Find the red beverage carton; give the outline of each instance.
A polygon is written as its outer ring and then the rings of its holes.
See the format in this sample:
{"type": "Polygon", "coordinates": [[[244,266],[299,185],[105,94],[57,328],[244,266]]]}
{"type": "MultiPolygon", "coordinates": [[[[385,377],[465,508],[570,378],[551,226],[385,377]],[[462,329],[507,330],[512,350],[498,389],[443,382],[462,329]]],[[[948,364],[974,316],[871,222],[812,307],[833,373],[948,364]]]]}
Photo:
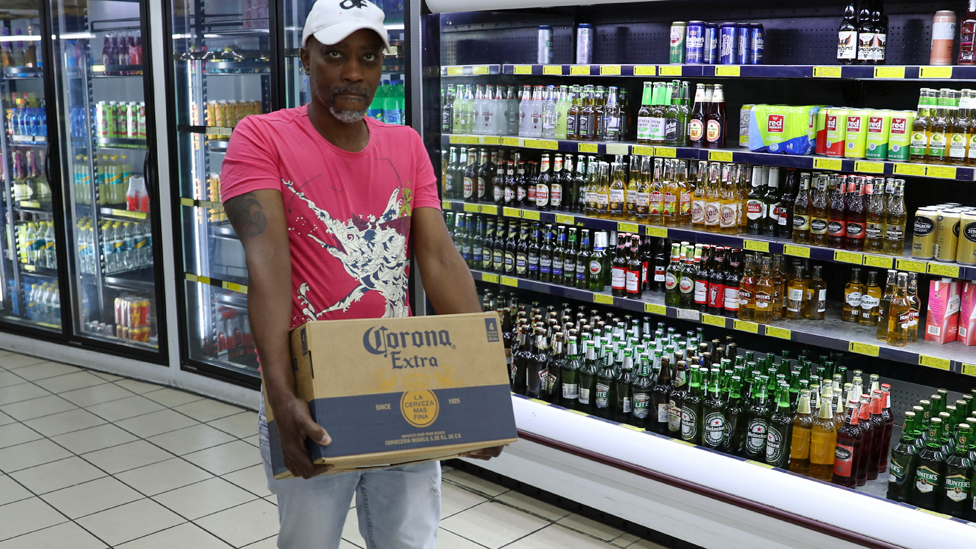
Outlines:
{"type": "Polygon", "coordinates": [[[927,309],[925,332],[925,340],[943,344],[957,340],[957,335],[960,307],[959,282],[948,278],[931,281],[927,309]]]}
{"type": "Polygon", "coordinates": [[[962,281],[960,316],[959,314],[957,341],[969,346],[976,345],[976,281],[962,281]]]}

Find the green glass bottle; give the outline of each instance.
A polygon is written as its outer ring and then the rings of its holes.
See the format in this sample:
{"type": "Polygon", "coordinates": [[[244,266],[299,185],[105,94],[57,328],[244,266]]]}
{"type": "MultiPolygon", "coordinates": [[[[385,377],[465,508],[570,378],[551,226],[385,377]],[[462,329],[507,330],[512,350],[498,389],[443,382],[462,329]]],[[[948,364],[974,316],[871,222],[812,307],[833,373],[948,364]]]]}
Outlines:
{"type": "MultiPolygon", "coordinates": [[[[651,391],[653,386],[650,369],[651,364],[646,354],[641,354],[637,373],[631,385],[632,405],[632,412],[629,421],[631,425],[644,429],[648,429],[648,422],[649,410],[651,402],[651,391]]],[[[625,355],[625,361],[628,359],[625,355]]]]}
{"type": "Polygon", "coordinates": [[[725,430],[721,451],[738,456],[744,455],[744,450],[747,437],[747,423],[746,419],[747,403],[742,397],[743,382],[741,376],[733,375],[731,380],[729,397],[724,406],[725,430]]]}
{"type": "Polygon", "coordinates": [[[633,403],[633,395],[631,391],[631,385],[635,377],[633,370],[633,349],[622,349],[618,354],[618,362],[615,368],[616,378],[614,383],[616,395],[616,403],[614,413],[614,420],[620,423],[629,423],[632,411],[633,403]]]}
{"type": "Polygon", "coordinates": [[[683,400],[681,410],[681,440],[695,444],[702,444],[703,416],[704,397],[702,389],[700,368],[696,365],[691,365],[689,386],[687,395],[683,400]]]}
{"type": "Polygon", "coordinates": [[[944,476],[944,492],[940,512],[956,517],[968,519],[974,510],[972,489],[973,471],[973,463],[968,456],[969,446],[972,439],[972,434],[969,424],[962,423],[956,427],[956,443],[953,455],[946,458],[944,476]]]}
{"type": "Polygon", "coordinates": [[[716,376],[711,382],[711,386],[706,395],[703,408],[703,423],[704,431],[702,435],[702,445],[713,450],[724,451],[723,449],[726,445],[726,430],[725,409],[722,391],[722,381],[716,376]]]}
{"type": "Polygon", "coordinates": [[[914,504],[925,509],[936,511],[941,507],[942,494],[944,487],[945,456],[942,450],[941,441],[943,431],[942,420],[936,416],[929,420],[928,438],[925,447],[919,453],[913,491],[914,504]]]}
{"type": "Polygon", "coordinates": [[[777,400],[778,406],[768,421],[767,430],[767,439],[765,451],[765,462],[775,467],[787,469],[790,459],[792,421],[791,402],[791,387],[784,382],[779,387],[777,391],[777,400]]]}
{"type": "Polygon", "coordinates": [[[578,405],[577,409],[589,413],[594,412],[594,404],[593,402],[596,382],[597,366],[595,343],[589,340],[586,344],[586,353],[582,368],[579,374],[579,392],[578,405]]]}
{"type": "Polygon", "coordinates": [[[615,416],[616,400],[616,391],[614,363],[612,359],[612,351],[609,345],[604,345],[601,350],[601,356],[595,384],[595,396],[594,400],[595,414],[599,417],[606,419],[613,419],[615,416]]]}
{"type": "Polygon", "coordinates": [[[760,461],[765,460],[765,449],[768,433],[766,391],[765,386],[762,382],[762,376],[752,384],[751,403],[746,414],[746,428],[747,432],[743,456],[749,459],[760,461]]]}
{"type": "Polygon", "coordinates": [[[561,388],[560,405],[568,409],[576,409],[579,399],[579,378],[581,365],[578,353],[578,345],[576,336],[570,336],[568,339],[568,347],[566,359],[563,362],[560,371],[561,388]]]}
{"type": "Polygon", "coordinates": [[[669,396],[668,421],[668,433],[671,438],[681,438],[681,426],[682,408],[687,389],[687,363],[683,360],[677,362],[675,372],[672,391],[669,396]]]}

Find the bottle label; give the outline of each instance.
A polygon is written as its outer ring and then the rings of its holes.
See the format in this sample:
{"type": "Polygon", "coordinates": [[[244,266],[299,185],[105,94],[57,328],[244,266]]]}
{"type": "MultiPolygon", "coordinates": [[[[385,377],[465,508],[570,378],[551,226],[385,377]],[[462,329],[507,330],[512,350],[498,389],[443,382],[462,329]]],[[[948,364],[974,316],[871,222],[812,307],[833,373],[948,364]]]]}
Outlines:
{"type": "Polygon", "coordinates": [[[912,324],[912,317],[911,310],[902,314],[898,315],[896,321],[900,327],[904,330],[908,330],[910,325],[912,324]]]}
{"type": "Polygon", "coordinates": [[[519,185],[516,189],[516,198],[519,203],[523,202],[526,198],[526,193],[523,187],[519,185]]]}
{"type": "Polygon", "coordinates": [[[579,397],[579,388],[578,384],[572,384],[563,382],[562,385],[562,398],[572,400],[577,400],[579,397]]]}
{"type": "Polygon", "coordinates": [[[834,468],[833,473],[841,477],[851,477],[854,461],[854,449],[852,446],[848,446],[837,443],[835,450],[834,468]]]}
{"type": "Polygon", "coordinates": [[[794,301],[798,303],[802,303],[803,299],[803,289],[796,289],[792,288],[788,290],[788,298],[790,301],[794,301]]]}
{"type": "Polygon", "coordinates": [[[517,274],[523,275],[526,273],[528,266],[528,259],[526,254],[520,253],[516,255],[515,265],[517,274]]]}
{"type": "Polygon", "coordinates": [[[662,266],[655,266],[654,281],[657,282],[666,282],[666,269],[662,266]]]}
{"type": "Polygon", "coordinates": [[[579,389],[579,398],[578,400],[580,404],[590,404],[590,389],[581,387],[579,389]]]}
{"type": "Polygon", "coordinates": [[[651,117],[639,117],[638,120],[637,130],[637,134],[638,140],[649,140],[651,137],[651,117]]]}
{"type": "Polygon", "coordinates": [[[664,209],[664,194],[658,191],[654,191],[649,194],[649,212],[652,214],[661,214],[664,209]]]}
{"type": "Polygon", "coordinates": [[[752,298],[752,294],[750,291],[743,288],[739,288],[739,304],[740,308],[744,307],[748,307],[750,302],[752,298]]]}
{"type": "Polygon", "coordinates": [[[627,293],[632,294],[638,293],[640,285],[640,272],[627,270],[626,273],[626,289],[627,293]]]}
{"type": "Polygon", "coordinates": [[[898,242],[903,242],[905,234],[904,226],[900,225],[887,225],[885,228],[885,239],[889,241],[898,242]]]}
{"type": "Polygon", "coordinates": [[[886,33],[876,33],[873,50],[873,59],[876,61],[884,61],[886,56],[886,47],[887,37],[886,33]]]}
{"type": "Polygon", "coordinates": [[[471,198],[473,194],[474,187],[474,183],[472,179],[468,177],[465,177],[463,183],[463,192],[465,198],[471,198]]]}
{"type": "Polygon", "coordinates": [[[535,200],[537,207],[542,208],[547,207],[549,202],[550,195],[549,194],[549,186],[545,184],[538,184],[536,187],[535,196],[535,200]]]}
{"type": "Polygon", "coordinates": [[[504,256],[505,272],[511,272],[515,267],[515,256],[513,252],[506,251],[504,256]]]}
{"type": "Polygon", "coordinates": [[[682,413],[681,409],[674,400],[671,400],[668,409],[668,423],[670,432],[681,432],[682,417],[682,413]]]}
{"type": "Polygon", "coordinates": [[[845,225],[844,221],[830,219],[827,227],[829,235],[833,237],[841,237],[845,236],[845,225]]]}
{"type": "Polygon", "coordinates": [[[571,115],[567,115],[567,135],[572,136],[576,134],[577,116],[571,115]]]}
{"type": "Polygon", "coordinates": [[[708,297],[708,285],[706,281],[700,280],[695,281],[694,297],[695,303],[700,304],[706,304],[708,297]]]}
{"type": "Polygon", "coordinates": [[[598,209],[604,210],[607,208],[609,201],[609,195],[601,193],[596,193],[596,204],[598,209]]]}
{"type": "Polygon", "coordinates": [[[704,215],[704,223],[707,225],[718,225],[720,218],[720,204],[709,202],[705,204],[704,215]]]}
{"type": "Polygon", "coordinates": [[[969,495],[971,487],[971,479],[961,474],[946,476],[945,483],[946,497],[958,503],[963,502],[969,495]]]}
{"type": "Polygon", "coordinates": [[[724,302],[725,292],[724,285],[720,284],[710,283],[708,286],[708,306],[712,308],[717,308],[719,309],[724,308],[724,302]]]}
{"type": "Polygon", "coordinates": [[[821,289],[818,294],[817,311],[820,312],[825,312],[826,308],[826,289],[821,289]]]}
{"type": "Polygon", "coordinates": [[[746,448],[746,452],[750,454],[762,454],[767,440],[767,425],[764,419],[760,418],[756,418],[749,421],[747,428],[746,448]]]}
{"type": "Polygon", "coordinates": [[[928,157],[946,157],[947,143],[946,134],[943,132],[933,132],[929,138],[928,149],[928,157]]]}
{"type": "Polygon", "coordinates": [[[680,279],[679,288],[682,293],[690,293],[693,291],[695,284],[691,278],[683,275],[680,279]]]}
{"type": "Polygon", "coordinates": [[[692,119],[689,123],[688,129],[689,135],[690,140],[694,142],[701,141],[704,133],[704,126],[702,121],[698,119],[692,119]]]}
{"type": "Polygon", "coordinates": [[[848,221],[846,225],[846,237],[850,239],[863,239],[865,236],[865,225],[860,222],[852,222],[848,221]]]}
{"type": "Polygon", "coordinates": [[[764,292],[757,292],[755,300],[755,307],[758,309],[766,309],[770,307],[773,301],[773,298],[771,294],[764,292]]]}
{"type": "Polygon", "coordinates": [[[566,259],[563,263],[563,271],[567,276],[571,276],[575,275],[576,271],[576,262],[571,259],[566,259]]]}
{"type": "Polygon", "coordinates": [[[747,211],[747,218],[750,220],[758,220],[764,218],[766,215],[766,209],[765,204],[762,200],[750,199],[746,203],[747,211]]]}
{"type": "Polygon", "coordinates": [[[678,278],[672,273],[666,273],[665,279],[665,283],[666,289],[671,290],[678,286],[678,278]]]}
{"type": "Polygon", "coordinates": [[[642,419],[648,416],[649,395],[646,393],[635,393],[633,399],[633,404],[632,413],[635,418],[642,419]]]}
{"type": "Polygon", "coordinates": [[[724,415],[720,412],[716,411],[707,415],[704,420],[704,425],[703,442],[705,446],[717,447],[721,445],[725,435],[726,423],[724,415]]]}
{"type": "Polygon", "coordinates": [[[536,197],[537,185],[529,185],[527,189],[527,199],[530,205],[536,203],[536,197]]]}
{"type": "MultiPolygon", "coordinates": [[[[561,205],[562,201],[562,185],[554,183],[551,186],[550,200],[553,207],[558,209],[561,205]]],[[[537,200],[538,202],[538,195],[537,200]]]]}
{"type": "Polygon", "coordinates": [[[564,263],[562,259],[561,260],[558,255],[552,259],[551,264],[552,273],[554,277],[562,277],[564,273],[564,263]]]}
{"type": "Polygon", "coordinates": [[[949,136],[949,157],[959,159],[964,159],[966,156],[966,149],[968,140],[965,134],[954,133],[949,136]]]}
{"type": "Polygon", "coordinates": [[[650,122],[649,135],[651,140],[656,141],[663,141],[665,138],[665,118],[649,118],[650,122]]]}
{"type": "Polygon", "coordinates": [[[861,61],[868,61],[873,60],[873,47],[876,34],[872,32],[860,32],[858,35],[858,48],[857,59],[861,61]]]}
{"type": "Polygon", "coordinates": [[[860,308],[862,300],[862,293],[855,291],[847,293],[845,297],[847,304],[856,309],[860,308]]]}
{"type": "Polygon", "coordinates": [[[857,49],[857,31],[844,30],[839,32],[838,40],[837,59],[840,60],[852,60],[856,59],[857,49]]]}
{"type": "Polygon", "coordinates": [[[591,278],[596,278],[600,276],[602,269],[602,263],[597,260],[591,260],[589,263],[589,270],[591,278]]]}
{"type": "Polygon", "coordinates": [[[738,220],[738,204],[734,202],[729,203],[722,203],[720,210],[720,227],[727,228],[736,227],[738,220]]]}
{"type": "Polygon", "coordinates": [[[810,231],[810,220],[809,216],[803,215],[794,215],[793,226],[794,230],[799,231],[810,231]]]}
{"type": "Polygon", "coordinates": [[[691,210],[692,224],[704,224],[705,208],[705,201],[702,199],[697,199],[697,195],[696,198],[692,201],[691,210]]]}
{"type": "Polygon", "coordinates": [[[739,308],[740,303],[739,298],[739,289],[732,287],[725,287],[724,294],[724,310],[737,311],[739,308]]]}
{"type": "Polygon", "coordinates": [[[915,156],[926,156],[928,144],[927,134],[923,131],[916,131],[911,134],[910,149],[910,155],[915,156]]]}
{"type": "Polygon", "coordinates": [[[881,240],[884,235],[884,226],[882,223],[868,222],[865,227],[865,238],[868,240],[881,240]]]}
{"type": "Polygon", "coordinates": [[[721,126],[718,120],[708,120],[706,128],[706,138],[709,143],[716,143],[722,138],[721,131],[721,126]]]}
{"type": "Polygon", "coordinates": [[[867,294],[861,295],[860,306],[866,318],[870,316],[871,310],[878,306],[880,302],[878,298],[867,294]]]}
{"type": "Polygon", "coordinates": [[[669,117],[665,119],[665,126],[664,130],[665,140],[670,143],[678,141],[678,119],[675,117],[669,117]]]}
{"type": "Polygon", "coordinates": [[[697,419],[697,415],[694,409],[686,406],[682,408],[681,415],[681,432],[682,440],[689,441],[694,441],[698,434],[697,419]]]}
{"type": "Polygon", "coordinates": [[[889,483],[899,483],[904,481],[906,469],[904,465],[898,462],[896,456],[892,454],[889,465],[889,483]]]}
{"type": "Polygon", "coordinates": [[[917,468],[915,478],[915,486],[918,491],[924,493],[932,492],[941,482],[941,474],[926,466],[921,466],[917,468]]]}
{"type": "Polygon", "coordinates": [[[539,269],[540,273],[547,274],[551,273],[552,269],[552,259],[548,256],[542,255],[539,259],[539,269]]]}
{"type": "Polygon", "coordinates": [[[625,201],[625,193],[623,189],[611,189],[609,195],[609,212],[618,214],[622,213],[625,201]]]}
{"type": "Polygon", "coordinates": [[[601,409],[608,408],[609,404],[609,385],[601,383],[596,384],[595,406],[601,409]]]}
{"type": "Polygon", "coordinates": [[[669,405],[666,403],[659,403],[657,410],[657,421],[660,423],[664,423],[669,422],[669,405]]]}
{"type": "Polygon", "coordinates": [[[626,273],[625,269],[617,267],[613,267],[611,270],[611,285],[613,289],[618,290],[624,290],[626,286],[626,273]]]}
{"type": "Polygon", "coordinates": [[[784,433],[774,427],[768,429],[766,444],[765,455],[766,463],[771,464],[775,464],[779,463],[783,456],[785,450],[784,439],[784,433]]]}
{"type": "Polygon", "coordinates": [[[498,203],[499,201],[503,199],[504,195],[504,191],[502,187],[496,184],[493,189],[493,196],[494,202],[498,203]]]}
{"type": "Polygon", "coordinates": [[[626,193],[626,209],[628,213],[632,215],[635,211],[637,207],[638,194],[636,190],[628,190],[626,193]]]}
{"type": "Polygon", "coordinates": [[[969,142],[968,155],[968,159],[976,159],[976,132],[970,138],[969,142]]]}

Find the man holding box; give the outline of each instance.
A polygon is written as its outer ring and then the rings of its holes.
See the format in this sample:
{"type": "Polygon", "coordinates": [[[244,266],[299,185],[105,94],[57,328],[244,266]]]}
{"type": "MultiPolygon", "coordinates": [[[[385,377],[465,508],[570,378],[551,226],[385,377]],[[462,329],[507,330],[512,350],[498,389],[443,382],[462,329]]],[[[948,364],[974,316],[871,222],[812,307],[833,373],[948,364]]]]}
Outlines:
{"type": "MultiPolygon", "coordinates": [[[[222,197],[228,217],[243,244],[249,276],[248,308],[268,399],[260,409],[260,443],[270,490],[277,495],[281,528],[277,542],[280,548],[318,549],[337,548],[351,497],[356,494],[360,531],[369,548],[434,548],[440,513],[440,467],[438,462],[326,475],[329,466],[313,465],[304,446],[306,438],[326,446],[332,442],[327,430],[312,420],[307,403],[296,396],[288,332],[306,321],[409,316],[408,286],[410,255],[414,252],[428,298],[439,314],[480,313],[480,305],[470,273],[454,245],[442,218],[434,173],[420,136],[410,127],[384,124],[364,117],[379,85],[387,43],[383,12],[366,0],[317,0],[304,27],[301,57],[313,97],[307,106],[246,118],[235,129],[223,164],[222,197]],[[285,464],[298,479],[277,480],[271,475],[265,405],[271,406],[278,427],[285,464]]],[[[483,460],[499,455],[501,447],[470,454],[483,460]]]]}

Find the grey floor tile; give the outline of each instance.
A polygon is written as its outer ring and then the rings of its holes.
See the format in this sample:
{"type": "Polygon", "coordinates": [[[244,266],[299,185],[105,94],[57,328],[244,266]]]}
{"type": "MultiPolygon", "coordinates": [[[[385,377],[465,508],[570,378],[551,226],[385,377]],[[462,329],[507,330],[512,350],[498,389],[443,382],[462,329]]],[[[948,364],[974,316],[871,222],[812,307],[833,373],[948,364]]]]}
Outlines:
{"type": "Polygon", "coordinates": [[[85,409],[109,421],[115,422],[163,410],[164,408],[161,404],[154,402],[143,397],[134,395],[130,397],[91,406],[85,409]]]}
{"type": "Polygon", "coordinates": [[[516,491],[512,490],[493,498],[494,501],[500,502],[544,518],[552,521],[556,521],[570,515],[570,511],[546,503],[516,491]]]}
{"type": "Polygon", "coordinates": [[[450,532],[441,528],[438,533],[437,540],[437,549],[483,549],[484,546],[450,532]]]}
{"type": "Polygon", "coordinates": [[[258,434],[258,415],[254,412],[247,411],[208,422],[209,425],[228,433],[238,438],[245,439],[254,436],[258,434]]]}
{"type": "Polygon", "coordinates": [[[216,475],[222,475],[261,463],[261,457],[258,449],[241,441],[236,441],[183,456],[187,460],[216,475]]]}
{"type": "Polygon", "coordinates": [[[547,526],[552,523],[545,520],[512,508],[496,503],[488,502],[459,513],[441,521],[442,528],[470,540],[476,540],[480,543],[492,549],[501,547],[530,534],[547,526]]]}
{"type": "Polygon", "coordinates": [[[133,393],[111,383],[107,383],[60,394],[63,398],[79,406],[86,407],[133,396],[133,393]]]}
{"type": "Polygon", "coordinates": [[[65,517],[41,500],[35,497],[0,506],[0,540],[4,540],[53,526],[68,521],[65,517]]]}
{"type": "Polygon", "coordinates": [[[46,494],[41,496],[46,502],[71,519],[75,519],[142,499],[144,496],[112,477],[104,477],[98,479],[46,494]]]}
{"type": "Polygon", "coordinates": [[[0,450],[0,470],[9,474],[16,471],[59,460],[71,456],[70,452],[47,439],[41,439],[0,450]]]}
{"type": "Polygon", "coordinates": [[[104,424],[99,426],[52,437],[55,442],[76,454],[80,455],[136,441],[137,437],[111,424],[104,424]]]}
{"type": "Polygon", "coordinates": [[[38,380],[33,383],[55,394],[108,383],[103,379],[88,372],[82,371],[74,373],[38,380]]]}
{"type": "Polygon", "coordinates": [[[56,395],[49,395],[33,399],[19,402],[2,406],[0,408],[4,413],[20,421],[24,421],[79,408],[71,403],[56,395]]]}
{"type": "Polygon", "coordinates": [[[39,495],[84,483],[107,475],[79,457],[70,457],[64,459],[15,472],[9,475],[34,493],[39,495]]]}
{"type": "Polygon", "coordinates": [[[32,493],[14,480],[6,475],[0,473],[0,506],[17,501],[34,497],[32,493]]]}
{"type": "Polygon", "coordinates": [[[205,399],[174,407],[174,410],[193,418],[202,422],[207,422],[229,416],[238,414],[245,411],[238,407],[229,405],[215,400],[205,399]]]}
{"type": "Polygon", "coordinates": [[[126,378],[113,374],[91,370],[91,373],[100,377],[110,382],[115,382],[126,378]]]}
{"type": "Polygon", "coordinates": [[[73,410],[25,421],[24,424],[37,431],[47,437],[52,437],[71,432],[77,431],[104,424],[104,420],[84,410],[73,410]]]}
{"type": "Polygon", "coordinates": [[[37,440],[44,438],[44,436],[23,424],[19,423],[12,423],[6,425],[0,426],[0,449],[6,448],[37,440]]]}
{"type": "Polygon", "coordinates": [[[155,502],[145,499],[130,503],[81,518],[77,521],[80,525],[111,545],[115,546],[177,525],[185,522],[182,518],[155,502]]]}
{"type": "Polygon", "coordinates": [[[89,453],[83,455],[84,459],[111,474],[115,474],[169,459],[174,456],[169,453],[145,441],[140,440],[133,442],[89,453]]]}
{"type": "Polygon", "coordinates": [[[1,542],[0,549],[102,549],[107,547],[105,544],[76,524],[71,522],[66,522],[1,542]]]}
{"type": "Polygon", "coordinates": [[[564,549],[570,547],[574,549],[615,549],[608,543],[555,524],[547,527],[521,539],[508,546],[513,549],[564,549]]]}
{"type": "Polygon", "coordinates": [[[242,547],[277,534],[279,526],[278,512],[277,507],[263,500],[256,500],[200,519],[195,522],[202,527],[235,547],[242,547]]]}
{"type": "Polygon", "coordinates": [[[172,410],[163,410],[115,422],[117,426],[142,438],[146,438],[199,424],[196,421],[172,410]]]}
{"type": "Polygon", "coordinates": [[[146,439],[150,442],[177,455],[182,455],[198,451],[235,440],[233,436],[204,424],[199,424],[156,436],[146,439]]]}
{"type": "Polygon", "coordinates": [[[263,463],[250,467],[224,475],[223,478],[248,491],[260,497],[266,497],[272,495],[268,488],[268,482],[263,463]]]}
{"type": "Polygon", "coordinates": [[[458,470],[454,470],[444,473],[442,477],[443,481],[456,484],[474,491],[489,497],[494,497],[499,495],[508,491],[507,488],[483,479],[480,477],[458,470]]]}
{"type": "Polygon", "coordinates": [[[117,549],[229,549],[229,545],[196,525],[191,523],[184,523],[132,541],[119,545],[117,549]]]}
{"type": "Polygon", "coordinates": [[[129,379],[123,379],[115,382],[116,384],[136,394],[143,394],[163,389],[166,387],[161,385],[129,379]]]}
{"type": "Polygon", "coordinates": [[[190,393],[169,388],[146,394],[146,398],[168,407],[173,407],[200,400],[205,398],[205,397],[190,393]]]}
{"type": "Polygon", "coordinates": [[[216,477],[155,496],[153,499],[188,520],[195,520],[256,499],[256,496],[220,478],[216,477]]]}
{"type": "Polygon", "coordinates": [[[50,395],[51,393],[44,389],[31,383],[24,383],[0,388],[0,406],[6,406],[6,405],[34,399],[50,395]]]}
{"type": "Polygon", "coordinates": [[[46,359],[30,356],[18,354],[13,354],[0,357],[0,366],[12,371],[28,365],[34,364],[42,362],[46,362],[46,359]]]}
{"type": "Polygon", "coordinates": [[[6,387],[23,383],[29,381],[15,374],[5,370],[0,372],[0,387],[6,387]]]}
{"type": "Polygon", "coordinates": [[[559,524],[568,528],[579,531],[598,538],[605,541],[609,541],[618,537],[624,533],[620,530],[613,528],[604,524],[582,516],[574,514],[571,514],[557,521],[559,524]]]}
{"type": "Polygon", "coordinates": [[[33,381],[80,372],[83,371],[79,368],[64,364],[52,362],[41,362],[16,369],[16,375],[28,380],[33,381]]]}
{"type": "Polygon", "coordinates": [[[144,494],[152,496],[211,478],[211,474],[180,458],[173,458],[167,460],[131,470],[114,475],[120,480],[144,494]]]}
{"type": "Polygon", "coordinates": [[[6,425],[9,424],[14,423],[18,420],[16,420],[3,412],[0,412],[0,426],[6,425]]]}
{"type": "Polygon", "coordinates": [[[488,499],[463,488],[447,483],[442,482],[441,489],[442,494],[441,501],[441,519],[451,516],[487,501],[488,499]]]}

